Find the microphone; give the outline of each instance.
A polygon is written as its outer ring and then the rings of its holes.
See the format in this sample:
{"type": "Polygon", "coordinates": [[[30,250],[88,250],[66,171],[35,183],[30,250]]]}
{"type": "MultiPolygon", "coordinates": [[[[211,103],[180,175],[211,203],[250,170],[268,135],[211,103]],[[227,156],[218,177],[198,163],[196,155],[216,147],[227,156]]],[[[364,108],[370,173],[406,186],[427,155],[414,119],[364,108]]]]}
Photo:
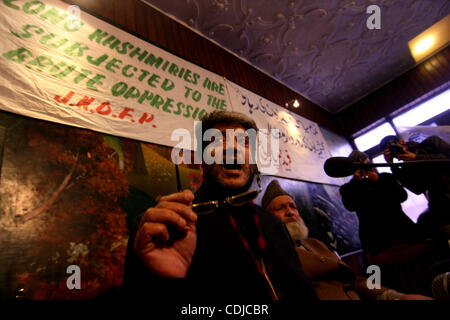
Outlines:
{"type": "Polygon", "coordinates": [[[345,157],[331,157],[325,161],[324,166],[324,171],[328,176],[336,178],[349,176],[354,174],[355,171],[359,169],[368,169],[376,167],[418,167],[422,168],[425,166],[435,166],[439,164],[444,164],[448,165],[450,161],[449,159],[422,160],[414,161],[409,161],[394,163],[372,163],[352,162],[349,158],[345,157]]]}
{"type": "Polygon", "coordinates": [[[359,162],[354,162],[349,159],[345,157],[331,157],[325,161],[324,166],[324,170],[327,175],[331,177],[345,177],[351,175],[359,168],[358,166],[359,162]]]}

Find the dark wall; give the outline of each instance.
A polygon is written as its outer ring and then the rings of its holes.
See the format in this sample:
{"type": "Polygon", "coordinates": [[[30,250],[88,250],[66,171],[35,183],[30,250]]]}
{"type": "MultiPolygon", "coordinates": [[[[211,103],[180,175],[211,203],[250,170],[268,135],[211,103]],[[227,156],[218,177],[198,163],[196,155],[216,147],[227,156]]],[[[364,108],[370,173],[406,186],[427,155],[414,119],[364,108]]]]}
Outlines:
{"type": "Polygon", "coordinates": [[[161,48],[217,74],[221,75],[247,89],[283,107],[286,102],[296,98],[300,100],[302,107],[292,111],[335,132],[340,133],[331,114],[312,102],[300,96],[296,93],[223,49],[195,33],[154,9],[138,0],[68,0],[64,2],[78,5],[84,10],[120,28],[156,45],[161,48]]]}
{"type": "Polygon", "coordinates": [[[450,46],[447,47],[409,71],[347,108],[337,114],[336,118],[344,136],[348,137],[378,120],[417,99],[435,89],[447,83],[450,78],[450,46]]]}

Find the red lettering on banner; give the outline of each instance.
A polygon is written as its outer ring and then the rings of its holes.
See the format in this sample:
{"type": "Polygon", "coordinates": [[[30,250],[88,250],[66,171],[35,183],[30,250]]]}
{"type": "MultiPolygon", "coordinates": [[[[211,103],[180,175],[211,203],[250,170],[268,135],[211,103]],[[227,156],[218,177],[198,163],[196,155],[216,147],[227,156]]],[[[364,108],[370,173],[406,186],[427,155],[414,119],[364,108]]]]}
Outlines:
{"type": "Polygon", "coordinates": [[[84,96],[76,105],[78,107],[84,107],[82,108],[86,111],[88,111],[88,107],[95,99],[96,98],[84,96]]]}
{"type": "Polygon", "coordinates": [[[139,120],[139,123],[143,124],[146,123],[150,122],[154,119],[154,115],[152,114],[148,115],[147,113],[144,113],[139,120]]]}
{"type": "MultiPolygon", "coordinates": [[[[57,102],[66,105],[73,107],[77,107],[82,110],[92,113],[91,114],[95,113],[99,114],[103,116],[110,116],[113,118],[118,118],[122,120],[127,119],[132,123],[139,122],[140,124],[149,123],[154,120],[154,115],[150,113],[143,113],[139,120],[136,120],[133,114],[135,110],[134,108],[126,107],[122,107],[120,113],[113,112],[110,102],[104,102],[97,106],[99,107],[89,109],[88,107],[96,100],[94,97],[86,96],[81,97],[83,98],[78,98],[78,102],[76,104],[72,103],[68,104],[69,100],[73,99],[75,101],[74,95],[77,93],[71,91],[63,97],[59,95],[55,95],[53,99],[57,102]]],[[[151,127],[156,128],[155,123],[151,127]]]]}
{"type": "Polygon", "coordinates": [[[132,108],[125,107],[123,111],[119,114],[119,118],[122,119],[123,119],[127,116],[132,117],[134,116],[127,111],[134,111],[134,109],[132,108]]]}
{"type": "Polygon", "coordinates": [[[107,115],[111,113],[111,107],[109,102],[105,102],[96,108],[97,113],[101,114],[102,115],[107,115]]]}
{"type": "Polygon", "coordinates": [[[61,97],[58,95],[57,94],[54,98],[54,100],[60,103],[65,104],[71,99],[74,94],[73,90],[72,92],[71,90],[61,101],[61,97]]]}

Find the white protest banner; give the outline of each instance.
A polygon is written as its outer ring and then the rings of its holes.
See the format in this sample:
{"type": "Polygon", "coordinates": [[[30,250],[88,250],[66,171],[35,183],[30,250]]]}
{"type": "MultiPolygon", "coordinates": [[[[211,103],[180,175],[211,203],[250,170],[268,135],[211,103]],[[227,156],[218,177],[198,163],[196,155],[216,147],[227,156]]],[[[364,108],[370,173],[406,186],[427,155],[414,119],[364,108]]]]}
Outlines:
{"type": "Polygon", "coordinates": [[[2,0],[0,4],[0,69],[0,109],[30,117],[88,129],[113,135],[169,146],[180,146],[180,140],[171,140],[174,129],[187,129],[191,136],[191,144],[182,148],[194,149],[194,123],[215,110],[232,110],[231,98],[234,110],[249,114],[263,130],[278,129],[280,133],[276,141],[280,143],[279,152],[262,154],[269,166],[259,165],[262,172],[297,179],[328,183],[337,183],[323,173],[323,162],[330,154],[317,124],[300,117],[224,79],[218,75],[169,53],[130,34],[59,0],[2,0]]]}
{"type": "Polygon", "coordinates": [[[176,128],[184,128],[193,133],[194,122],[216,109],[226,110],[228,106],[223,78],[184,60],[83,12],[79,8],[57,0],[35,1],[5,0],[0,2],[0,69],[0,109],[27,116],[68,125],[86,128],[105,133],[170,146],[176,145],[178,141],[171,141],[171,133],[176,128]]]}
{"type": "Polygon", "coordinates": [[[340,184],[341,180],[328,177],[323,170],[323,165],[326,159],[332,156],[318,125],[283,108],[229,81],[226,81],[228,92],[230,96],[230,101],[233,111],[245,113],[254,119],[260,129],[265,129],[270,133],[272,129],[277,129],[278,133],[274,135],[279,141],[279,153],[272,151],[270,155],[260,151],[257,156],[258,169],[263,173],[295,179],[324,183],[340,184]],[[267,162],[271,162],[272,166],[268,166],[267,162]],[[274,166],[276,169],[274,173],[274,166]]]}
{"type": "Polygon", "coordinates": [[[437,136],[448,143],[450,143],[450,126],[417,126],[413,127],[397,127],[399,134],[403,140],[408,141],[414,141],[419,143],[431,136],[437,136]]]}

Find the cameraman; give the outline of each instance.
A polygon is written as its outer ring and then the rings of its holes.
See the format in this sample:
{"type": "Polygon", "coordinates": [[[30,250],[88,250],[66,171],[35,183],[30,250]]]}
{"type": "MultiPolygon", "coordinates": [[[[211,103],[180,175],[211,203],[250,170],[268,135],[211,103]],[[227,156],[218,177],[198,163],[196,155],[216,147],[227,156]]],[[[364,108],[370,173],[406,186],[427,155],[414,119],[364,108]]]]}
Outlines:
{"type": "MultiPolygon", "coordinates": [[[[416,194],[425,193],[428,199],[429,212],[422,214],[418,222],[431,237],[446,240],[450,240],[450,167],[448,163],[425,165],[418,168],[405,167],[392,168],[392,172],[397,180],[405,187],[416,194]]],[[[431,136],[420,143],[412,142],[407,142],[395,136],[387,136],[380,141],[379,148],[383,153],[386,161],[392,163],[394,158],[406,161],[431,160],[446,160],[450,159],[450,145],[436,136],[431,136]]]]}
{"type": "MultiPolygon", "coordinates": [[[[405,190],[397,181],[392,174],[384,173],[379,173],[373,168],[368,170],[360,169],[355,171],[352,179],[347,183],[341,186],[339,190],[343,203],[347,210],[356,212],[359,220],[359,236],[361,241],[362,249],[367,253],[375,255],[387,249],[400,244],[418,242],[422,240],[421,234],[412,220],[408,218],[402,210],[401,203],[407,199],[407,194],[405,190]]],[[[365,153],[355,150],[347,157],[353,162],[369,163],[369,158],[365,153]]]]}

